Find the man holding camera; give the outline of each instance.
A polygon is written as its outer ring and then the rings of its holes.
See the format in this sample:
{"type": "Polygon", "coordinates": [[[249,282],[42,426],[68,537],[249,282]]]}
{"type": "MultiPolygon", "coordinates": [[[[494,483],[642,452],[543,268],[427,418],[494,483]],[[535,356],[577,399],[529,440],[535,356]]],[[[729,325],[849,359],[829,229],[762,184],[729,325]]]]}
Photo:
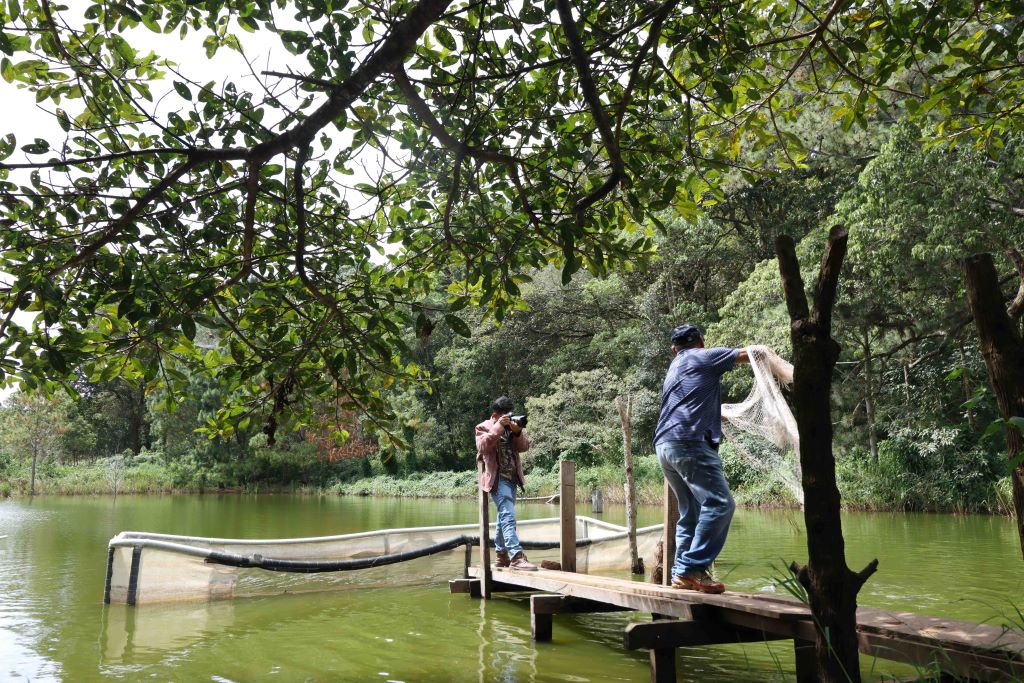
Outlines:
{"type": "Polygon", "coordinates": [[[525,571],[536,571],[537,567],[528,561],[517,536],[515,510],[516,487],[526,488],[520,453],[529,449],[529,441],[523,429],[526,423],[525,417],[512,417],[513,403],[508,397],[501,396],[491,404],[491,417],[475,427],[475,434],[477,449],[477,462],[483,464],[479,486],[490,494],[497,508],[497,525],[495,537],[496,557],[496,566],[525,571]]]}
{"type": "Polygon", "coordinates": [[[726,587],[710,574],[711,565],[724,547],[735,504],[724,475],[718,449],[722,437],[720,388],[722,375],[740,363],[750,362],[746,350],[729,348],[705,348],[701,330],[693,325],[685,324],[674,328],[670,339],[673,358],[664,382],[661,406],[654,444],[660,466],[677,499],[680,517],[676,529],[676,553],[672,567],[672,586],[707,593],[723,593],[726,587]]]}

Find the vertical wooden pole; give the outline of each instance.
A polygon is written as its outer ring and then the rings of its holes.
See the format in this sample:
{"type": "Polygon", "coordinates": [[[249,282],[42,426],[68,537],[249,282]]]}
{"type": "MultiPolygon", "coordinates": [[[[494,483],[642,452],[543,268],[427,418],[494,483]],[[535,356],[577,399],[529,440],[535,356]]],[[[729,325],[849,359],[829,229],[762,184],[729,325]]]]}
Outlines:
{"type": "Polygon", "coordinates": [[[676,527],[679,517],[678,504],[674,492],[666,479],[664,486],[663,520],[664,526],[662,539],[663,547],[663,585],[672,585],[672,568],[675,560],[676,550],[676,527]]]}
{"type": "Polygon", "coordinates": [[[651,678],[652,683],[674,683],[676,680],[675,661],[675,648],[659,648],[650,650],[651,678]]]}
{"type": "Polygon", "coordinates": [[[534,641],[539,642],[550,642],[552,638],[553,624],[553,616],[548,609],[538,610],[537,595],[533,595],[530,600],[531,608],[531,636],[534,641]]]}
{"type": "Polygon", "coordinates": [[[575,462],[563,460],[560,464],[560,529],[561,533],[560,548],[561,571],[576,572],[576,524],[575,501],[575,462]]]}
{"type": "Polygon", "coordinates": [[[817,673],[817,663],[814,642],[800,639],[794,639],[794,646],[796,670],[796,677],[797,683],[814,683],[818,680],[817,673]]]}
{"type": "MultiPolygon", "coordinates": [[[[489,495],[482,485],[478,487],[479,529],[479,541],[481,569],[480,576],[481,597],[485,599],[491,599],[491,572],[489,546],[489,495]]],[[[479,463],[478,470],[481,480],[483,476],[483,464],[479,463]]]]}

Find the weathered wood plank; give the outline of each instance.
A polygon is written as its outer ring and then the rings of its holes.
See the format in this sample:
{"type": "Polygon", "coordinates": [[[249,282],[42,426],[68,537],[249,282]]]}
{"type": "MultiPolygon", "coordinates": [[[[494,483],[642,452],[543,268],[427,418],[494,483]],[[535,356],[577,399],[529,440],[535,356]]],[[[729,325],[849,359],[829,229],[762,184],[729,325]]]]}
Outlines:
{"type": "Polygon", "coordinates": [[[585,599],[559,594],[536,594],[531,596],[531,612],[549,614],[572,613],[597,613],[621,611],[630,611],[626,608],[598,601],[585,599]]]}
{"type": "Polygon", "coordinates": [[[576,546],[575,477],[575,462],[563,460],[560,464],[560,562],[563,572],[576,572],[576,546]]]}
{"type": "MultiPolygon", "coordinates": [[[[523,585],[531,585],[541,590],[549,590],[542,586],[559,585],[566,582],[661,599],[674,603],[713,605],[770,616],[782,620],[799,620],[809,618],[809,610],[799,602],[764,601],[753,599],[749,593],[727,593],[719,595],[711,595],[641,582],[600,576],[574,573],[570,576],[554,570],[543,570],[526,573],[497,567],[494,571],[496,578],[500,573],[500,580],[523,585]]],[[[670,616],[681,616],[676,609],[670,616]]],[[[549,592],[565,593],[558,588],[549,592]]]]}
{"type": "Polygon", "coordinates": [[[899,612],[861,607],[857,611],[858,629],[865,632],[869,631],[881,635],[899,635],[904,639],[926,644],[941,641],[946,647],[954,647],[964,651],[989,652],[994,644],[998,644],[1000,650],[1012,659],[1024,661],[1024,633],[1016,632],[994,625],[973,623],[907,612],[899,612]]]}
{"type": "MultiPolygon", "coordinates": [[[[813,642],[817,634],[805,605],[787,597],[736,593],[709,595],[615,578],[548,570],[526,573],[497,567],[493,573],[497,581],[526,590],[538,590],[584,601],[603,603],[620,608],[660,614],[700,623],[743,628],[774,637],[813,642]]],[[[1024,680],[1024,636],[997,627],[904,612],[897,612],[863,607],[858,610],[857,642],[860,653],[940,670],[971,679],[997,681],[1024,680]]],[[[797,647],[798,669],[808,669],[810,659],[797,647]]],[[[814,672],[798,671],[799,680],[810,680],[814,672]]],[[[665,670],[668,655],[662,652],[661,671],[665,670]]],[[[473,567],[470,574],[477,574],[480,569],[473,567]]],[[[657,657],[652,654],[652,666],[657,657]]]]}
{"type": "Polygon", "coordinates": [[[651,622],[635,622],[628,625],[624,633],[624,645],[627,650],[646,649],[657,649],[671,647],[684,647],[753,642],[764,642],[782,639],[786,637],[757,630],[737,627],[715,622],[701,621],[658,620],[651,622]]]}

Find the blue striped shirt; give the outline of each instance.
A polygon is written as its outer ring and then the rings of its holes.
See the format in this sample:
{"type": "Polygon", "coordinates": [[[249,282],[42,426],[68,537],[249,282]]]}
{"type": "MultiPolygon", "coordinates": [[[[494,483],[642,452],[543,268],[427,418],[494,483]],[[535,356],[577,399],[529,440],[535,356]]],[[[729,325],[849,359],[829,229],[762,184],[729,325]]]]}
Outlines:
{"type": "Polygon", "coordinates": [[[721,375],[734,367],[740,349],[718,347],[684,349],[677,354],[670,365],[664,382],[660,412],[653,445],[671,441],[711,439],[716,445],[721,439],[721,375]]]}

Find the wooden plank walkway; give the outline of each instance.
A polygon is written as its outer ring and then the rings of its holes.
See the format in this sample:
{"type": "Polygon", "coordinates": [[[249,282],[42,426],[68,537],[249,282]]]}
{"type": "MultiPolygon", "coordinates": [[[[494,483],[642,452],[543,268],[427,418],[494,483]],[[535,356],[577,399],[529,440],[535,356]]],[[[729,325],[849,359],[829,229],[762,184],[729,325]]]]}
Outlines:
{"type": "MultiPolygon", "coordinates": [[[[798,680],[813,680],[813,673],[808,670],[809,648],[815,637],[813,621],[809,609],[797,600],[779,596],[728,592],[721,595],[710,595],[653,584],[571,572],[548,570],[525,572],[491,567],[491,591],[538,591],[551,596],[533,596],[531,614],[534,635],[539,640],[550,639],[552,613],[629,610],[682,620],[633,623],[625,630],[624,643],[628,649],[651,649],[652,675],[656,680],[674,680],[674,648],[723,643],[794,639],[797,656],[798,680]]],[[[973,680],[992,681],[1024,681],[1024,634],[997,626],[972,623],[910,613],[867,608],[858,609],[858,641],[863,654],[908,663],[973,680]]],[[[479,594],[480,567],[468,567],[469,578],[451,582],[453,591],[479,594]]]]}

